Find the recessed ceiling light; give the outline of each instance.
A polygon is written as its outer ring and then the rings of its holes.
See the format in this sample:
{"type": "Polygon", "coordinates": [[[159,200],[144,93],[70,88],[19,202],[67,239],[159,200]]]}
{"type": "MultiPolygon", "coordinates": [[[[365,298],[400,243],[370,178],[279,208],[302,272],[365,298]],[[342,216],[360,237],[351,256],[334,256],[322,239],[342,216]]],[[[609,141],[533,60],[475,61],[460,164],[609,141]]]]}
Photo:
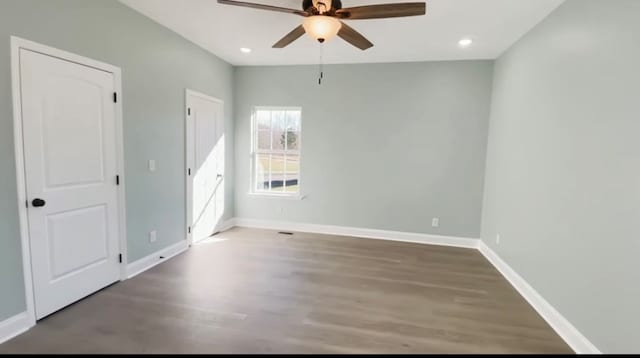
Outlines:
{"type": "Polygon", "coordinates": [[[459,46],[464,48],[470,46],[473,42],[472,40],[468,38],[463,38],[465,39],[462,39],[458,42],[459,46]]]}
{"type": "Polygon", "coordinates": [[[251,52],[252,50],[250,48],[242,47],[244,48],[240,48],[240,50],[242,53],[246,53],[247,54],[251,52]]]}

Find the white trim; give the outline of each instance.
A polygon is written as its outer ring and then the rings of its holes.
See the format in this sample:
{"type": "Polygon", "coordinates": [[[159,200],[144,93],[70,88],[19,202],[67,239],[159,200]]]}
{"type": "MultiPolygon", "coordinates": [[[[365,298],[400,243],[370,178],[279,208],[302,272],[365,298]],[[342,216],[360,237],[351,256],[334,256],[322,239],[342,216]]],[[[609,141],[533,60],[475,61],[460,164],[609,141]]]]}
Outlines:
{"type": "Polygon", "coordinates": [[[535,289],[488,246],[483,241],[479,241],[478,249],[485,257],[510,283],[542,317],[569,346],[578,354],[601,354],[597,347],[591,343],[588,339],[547,301],[535,289]]]}
{"type": "MultiPolygon", "coordinates": [[[[235,218],[233,218],[220,222],[215,225],[214,232],[213,234],[216,234],[224,232],[231,229],[236,226],[235,225],[235,218]]],[[[189,243],[189,247],[190,247],[203,241],[205,241],[213,236],[212,234],[210,237],[201,238],[201,239],[190,242],[189,243]]]]}
{"type": "MultiPolygon", "coordinates": [[[[192,229],[189,233],[189,228],[193,220],[192,206],[193,194],[193,175],[189,175],[189,170],[191,167],[190,159],[193,159],[194,154],[190,154],[190,150],[193,146],[191,140],[194,140],[189,135],[193,128],[193,123],[189,122],[191,115],[188,110],[191,106],[190,97],[196,97],[222,105],[222,111],[223,117],[222,122],[222,136],[226,137],[226,128],[224,118],[224,112],[225,110],[224,101],[206,94],[186,88],[185,91],[185,106],[184,110],[185,116],[185,181],[185,218],[186,222],[185,233],[187,239],[188,245],[193,245],[192,229]]],[[[225,163],[222,180],[216,182],[216,187],[223,183],[226,175],[226,153],[225,156],[225,163]]],[[[224,185],[222,190],[225,190],[224,185]]]]}
{"type": "Polygon", "coordinates": [[[302,111],[302,107],[300,106],[254,106],[254,110],[275,111],[296,111],[294,110],[302,111]]]}
{"type": "Polygon", "coordinates": [[[115,90],[117,94],[117,99],[115,115],[116,132],[117,168],[119,178],[118,203],[118,214],[119,226],[120,246],[119,248],[122,255],[122,263],[120,267],[120,279],[124,281],[127,277],[126,264],[128,261],[128,244],[127,235],[126,212],[126,182],[124,152],[124,135],[123,112],[123,101],[122,80],[121,71],[118,67],[113,70],[115,85],[115,90]]]}
{"type": "Polygon", "coordinates": [[[182,239],[178,242],[129,264],[126,266],[127,278],[129,279],[145,271],[186,251],[189,247],[187,240],[182,239]]]}
{"type": "Polygon", "coordinates": [[[69,52],[52,47],[14,36],[11,36],[11,43],[12,49],[16,50],[21,48],[36,52],[41,54],[58,58],[63,60],[90,67],[107,72],[112,73],[120,72],[119,68],[113,65],[109,64],[89,58],[69,52]]]}
{"type": "Polygon", "coordinates": [[[185,121],[184,125],[185,133],[185,151],[184,155],[185,165],[184,169],[185,181],[185,224],[184,233],[187,239],[188,245],[193,245],[193,237],[190,228],[190,226],[193,220],[192,206],[193,196],[192,192],[193,180],[191,171],[195,172],[195,170],[191,169],[191,155],[190,148],[192,145],[192,139],[190,138],[190,134],[193,130],[193,123],[191,123],[190,104],[190,100],[189,98],[192,91],[186,88],[185,93],[185,104],[184,111],[185,121]]]}
{"type": "Polygon", "coordinates": [[[201,98],[205,100],[215,102],[224,105],[224,101],[220,99],[200,92],[193,90],[187,88],[186,90],[185,88],[185,94],[188,98],[188,96],[193,96],[201,98]]]}
{"type": "Polygon", "coordinates": [[[505,278],[523,297],[567,344],[578,354],[601,354],[600,350],[592,343],[514,270],[480,239],[455,237],[402,232],[347,227],[301,223],[285,222],[239,218],[234,218],[234,225],[240,227],[288,231],[293,231],[346,236],[436,245],[459,247],[477,249],[505,278]]]}
{"type": "Polygon", "coordinates": [[[11,64],[14,144],[16,167],[16,179],[22,255],[25,295],[27,309],[26,314],[31,325],[35,325],[36,320],[31,263],[31,256],[29,240],[28,215],[25,203],[27,199],[26,191],[22,117],[21,85],[20,76],[20,48],[90,67],[114,74],[114,88],[118,95],[115,114],[116,127],[117,167],[121,179],[121,183],[118,193],[119,239],[119,250],[123,257],[123,263],[120,269],[120,280],[125,279],[126,272],[124,263],[127,257],[126,218],[125,207],[123,127],[122,112],[122,98],[121,71],[118,67],[17,37],[11,35],[11,64]]]}
{"type": "Polygon", "coordinates": [[[241,227],[302,232],[355,237],[360,238],[376,239],[437,245],[467,248],[477,248],[479,240],[474,238],[469,238],[424,234],[382,230],[348,227],[302,223],[286,222],[279,222],[263,220],[236,218],[235,225],[241,227]]]}
{"type": "Polygon", "coordinates": [[[29,312],[25,311],[7,319],[1,322],[0,323],[0,344],[1,344],[23,333],[32,327],[36,323],[31,320],[29,312]]]}
{"type": "Polygon", "coordinates": [[[216,230],[218,232],[223,232],[228,230],[231,229],[236,226],[236,222],[235,218],[231,218],[218,224],[216,230]]]}
{"type": "Polygon", "coordinates": [[[307,196],[299,193],[295,194],[280,194],[268,192],[250,192],[246,194],[251,198],[275,199],[294,200],[304,200],[307,196]]]}
{"type": "Polygon", "coordinates": [[[15,157],[16,165],[16,178],[21,244],[23,271],[23,276],[25,288],[25,297],[27,309],[27,315],[32,326],[36,321],[31,266],[31,258],[29,241],[28,218],[27,210],[24,203],[26,203],[26,178],[24,173],[25,167],[24,159],[22,127],[21,83],[20,78],[19,51],[22,43],[20,39],[11,36],[11,53],[13,116],[15,157]]]}

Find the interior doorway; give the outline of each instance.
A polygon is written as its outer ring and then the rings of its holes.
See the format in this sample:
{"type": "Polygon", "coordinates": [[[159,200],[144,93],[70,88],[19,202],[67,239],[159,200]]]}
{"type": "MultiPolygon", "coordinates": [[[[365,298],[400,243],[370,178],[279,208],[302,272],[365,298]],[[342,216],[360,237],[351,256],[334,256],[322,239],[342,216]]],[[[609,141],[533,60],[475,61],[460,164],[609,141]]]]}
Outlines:
{"type": "Polygon", "coordinates": [[[126,243],[125,235],[121,104],[119,100],[120,86],[120,68],[25,40],[12,37],[12,62],[16,163],[27,309],[33,320],[42,318],[123,278],[126,243]]]}
{"type": "Polygon", "coordinates": [[[186,90],[186,151],[187,201],[186,205],[187,211],[187,235],[190,245],[214,234],[224,214],[225,195],[224,190],[225,146],[224,123],[224,104],[222,100],[191,90],[186,90]]]}

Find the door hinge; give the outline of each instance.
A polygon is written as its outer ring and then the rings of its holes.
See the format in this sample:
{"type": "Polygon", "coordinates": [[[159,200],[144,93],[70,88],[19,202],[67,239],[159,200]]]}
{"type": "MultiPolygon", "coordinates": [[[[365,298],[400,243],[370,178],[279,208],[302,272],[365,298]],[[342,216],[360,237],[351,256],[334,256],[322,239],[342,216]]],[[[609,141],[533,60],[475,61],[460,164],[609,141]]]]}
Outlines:
{"type": "Polygon", "coordinates": [[[122,255],[123,254],[119,254],[119,263],[122,263],[123,262],[122,255]]]}
{"type": "Polygon", "coordinates": [[[117,94],[115,91],[113,94],[113,102],[116,103],[117,103],[117,94]]]}
{"type": "Polygon", "coordinates": [[[29,206],[29,202],[27,199],[25,202],[27,209],[29,206]]]}
{"type": "Polygon", "coordinates": [[[190,117],[191,113],[191,108],[188,108],[188,114],[190,117]]]}
{"type": "Polygon", "coordinates": [[[189,225],[188,230],[189,235],[191,232],[191,228],[189,225]]]}
{"type": "Polygon", "coordinates": [[[191,168],[188,168],[188,174],[190,177],[191,173],[191,168]]]}
{"type": "Polygon", "coordinates": [[[120,186],[118,185],[120,185],[120,180],[119,175],[116,175],[116,185],[120,186]]]}

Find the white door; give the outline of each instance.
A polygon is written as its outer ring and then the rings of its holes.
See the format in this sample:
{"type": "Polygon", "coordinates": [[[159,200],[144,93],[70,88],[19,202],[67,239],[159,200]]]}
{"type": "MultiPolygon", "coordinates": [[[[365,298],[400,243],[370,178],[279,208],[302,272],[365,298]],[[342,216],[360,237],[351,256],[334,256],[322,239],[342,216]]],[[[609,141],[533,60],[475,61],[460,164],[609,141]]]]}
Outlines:
{"type": "Polygon", "coordinates": [[[189,242],[196,242],[210,236],[216,231],[216,227],[221,219],[224,209],[224,126],[223,101],[192,91],[187,91],[187,176],[187,224],[190,229],[189,242]]]}
{"type": "Polygon", "coordinates": [[[23,134],[29,233],[36,317],[40,319],[114,282],[119,280],[119,233],[116,173],[116,134],[114,92],[115,84],[114,74],[20,48],[20,64],[23,134]]]}

